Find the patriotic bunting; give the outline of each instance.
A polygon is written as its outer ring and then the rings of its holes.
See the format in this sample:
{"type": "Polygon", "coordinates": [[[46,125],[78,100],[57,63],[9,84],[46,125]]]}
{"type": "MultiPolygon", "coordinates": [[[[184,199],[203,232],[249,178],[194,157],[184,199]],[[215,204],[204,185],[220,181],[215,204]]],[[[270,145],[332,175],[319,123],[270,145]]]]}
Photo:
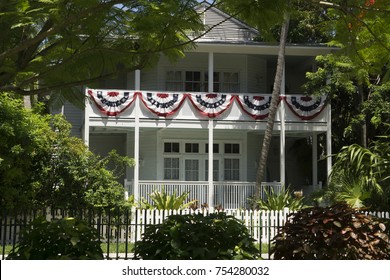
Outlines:
{"type": "Polygon", "coordinates": [[[213,118],[221,114],[228,109],[234,100],[234,96],[230,94],[212,93],[196,94],[194,93],[189,95],[192,103],[195,107],[201,114],[210,117],[208,118],[213,118]]]}
{"type": "MultiPolygon", "coordinates": [[[[96,105],[102,112],[108,116],[116,116],[128,108],[138,96],[147,109],[158,116],[165,117],[172,115],[178,111],[181,107],[186,98],[189,98],[191,103],[201,114],[210,118],[216,117],[220,115],[230,108],[235,99],[242,111],[258,121],[268,117],[271,100],[271,95],[236,95],[221,93],[169,93],[147,92],[135,92],[115,90],[95,90],[89,89],[88,93],[96,105]]],[[[297,116],[303,120],[311,120],[320,114],[325,107],[326,103],[325,97],[298,96],[296,95],[287,95],[281,97],[281,101],[286,102],[288,108],[297,116]]]]}
{"type": "Polygon", "coordinates": [[[264,119],[268,117],[270,104],[271,102],[271,95],[254,96],[244,95],[238,95],[237,98],[239,104],[243,111],[244,111],[255,119],[264,119]]]}
{"type": "Polygon", "coordinates": [[[128,91],[123,91],[101,90],[88,90],[88,93],[92,98],[96,105],[102,112],[108,116],[115,116],[119,114],[128,108],[132,104],[135,99],[135,94],[128,91]]]}
{"type": "Polygon", "coordinates": [[[186,94],[166,93],[160,93],[143,92],[141,95],[141,99],[144,104],[150,111],[159,116],[165,117],[174,114],[181,106],[186,97],[186,94]]]}
{"type": "Polygon", "coordinates": [[[303,120],[310,120],[314,118],[321,113],[325,106],[325,97],[297,96],[288,95],[284,97],[287,104],[293,113],[303,120]]]}

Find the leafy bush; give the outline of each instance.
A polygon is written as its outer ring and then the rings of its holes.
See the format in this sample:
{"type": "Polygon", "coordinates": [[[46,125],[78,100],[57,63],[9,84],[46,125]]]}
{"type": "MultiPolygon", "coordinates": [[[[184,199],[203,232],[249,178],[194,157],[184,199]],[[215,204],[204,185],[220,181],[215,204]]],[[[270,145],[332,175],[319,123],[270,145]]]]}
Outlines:
{"type": "Polygon", "coordinates": [[[186,203],[187,198],[190,192],[185,192],[180,195],[176,195],[176,191],[170,195],[166,192],[163,187],[161,192],[157,191],[157,190],[150,194],[149,195],[153,203],[151,205],[146,201],[141,202],[141,207],[147,209],[170,210],[179,210],[189,208],[192,204],[196,203],[196,200],[191,201],[186,203]]]}
{"type": "Polygon", "coordinates": [[[40,209],[53,205],[57,208],[82,209],[88,206],[103,207],[127,206],[124,197],[124,190],[122,185],[117,181],[126,166],[134,165],[134,160],[127,157],[120,156],[113,151],[106,157],[102,158],[93,154],[80,138],[70,137],[71,125],[60,115],[53,116],[39,113],[35,111],[24,108],[23,101],[5,93],[0,95],[0,202],[2,209],[16,213],[22,210],[40,209]],[[117,170],[108,170],[109,165],[115,166],[117,170]]]}
{"type": "Polygon", "coordinates": [[[250,235],[246,227],[239,221],[232,216],[228,216],[224,213],[218,213],[205,216],[201,214],[187,215],[170,215],[162,224],[156,225],[150,225],[146,229],[142,240],[135,243],[134,249],[135,259],[156,260],[187,259],[201,259],[205,260],[218,259],[256,259],[260,257],[260,253],[253,243],[254,239],[250,235]]]}
{"type": "Polygon", "coordinates": [[[254,207],[263,210],[282,210],[288,208],[293,211],[301,209],[305,207],[303,201],[303,196],[297,196],[293,195],[289,189],[285,190],[283,189],[281,192],[277,193],[272,189],[270,191],[264,190],[266,196],[265,200],[261,199],[257,199],[253,201],[254,207]]]}
{"type": "Polygon", "coordinates": [[[94,260],[103,259],[103,254],[98,237],[97,231],[89,226],[83,221],[72,218],[66,218],[50,222],[46,221],[44,217],[39,217],[32,222],[29,227],[24,230],[22,234],[22,240],[9,255],[6,259],[17,260],[72,260],[89,259],[94,260]]]}
{"type": "Polygon", "coordinates": [[[340,204],[325,208],[317,207],[302,210],[293,214],[289,221],[281,228],[278,234],[273,241],[273,249],[274,259],[343,259],[347,260],[362,259],[390,259],[390,247],[389,238],[385,231],[386,227],[384,223],[373,217],[365,215],[352,208],[346,204],[340,204]]]}

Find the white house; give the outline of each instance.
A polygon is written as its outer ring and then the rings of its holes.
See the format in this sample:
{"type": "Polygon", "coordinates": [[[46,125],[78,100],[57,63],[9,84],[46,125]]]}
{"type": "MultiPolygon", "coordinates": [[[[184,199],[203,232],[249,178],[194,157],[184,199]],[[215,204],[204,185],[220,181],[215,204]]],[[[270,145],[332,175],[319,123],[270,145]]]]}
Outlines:
{"type": "MultiPolygon", "coordinates": [[[[197,41],[196,49],[187,53],[185,57],[173,65],[163,56],[153,70],[143,70],[125,74],[114,80],[104,80],[99,88],[86,90],[87,99],[85,111],[78,110],[66,103],[62,111],[73,124],[73,133],[82,137],[91,150],[103,155],[112,149],[134,158],[137,164],[134,168],[128,168],[124,178],[125,188],[137,198],[144,197],[154,190],[163,187],[168,191],[190,191],[190,199],[198,199],[200,203],[208,203],[210,207],[220,204],[225,208],[245,207],[249,196],[254,194],[257,165],[266,123],[276,65],[278,46],[254,41],[258,31],[212,7],[203,14],[204,23],[209,27],[226,20],[197,41]]],[[[286,50],[286,61],[281,95],[267,167],[265,186],[269,186],[277,189],[284,185],[307,191],[321,184],[331,167],[330,158],[319,162],[319,157],[331,154],[331,124],[330,107],[323,98],[303,96],[301,87],[305,80],[305,73],[315,68],[315,56],[331,52],[330,48],[320,45],[287,45],[286,50]]],[[[205,3],[198,7],[205,10],[205,3]]]]}

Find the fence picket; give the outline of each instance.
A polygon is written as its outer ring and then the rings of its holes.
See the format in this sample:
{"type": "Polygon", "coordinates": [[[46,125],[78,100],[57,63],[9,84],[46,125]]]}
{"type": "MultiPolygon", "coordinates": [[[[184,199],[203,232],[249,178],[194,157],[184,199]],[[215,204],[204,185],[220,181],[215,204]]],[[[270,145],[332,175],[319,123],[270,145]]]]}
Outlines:
{"type": "MultiPolygon", "coordinates": [[[[142,235],[148,225],[153,225],[162,223],[168,215],[187,214],[201,214],[205,216],[211,213],[200,209],[194,210],[187,209],[185,210],[164,210],[142,209],[133,209],[125,213],[113,212],[109,212],[105,214],[88,212],[81,213],[91,226],[97,229],[101,241],[108,243],[119,243],[134,243],[142,239],[142,235]]],[[[248,210],[244,210],[232,209],[223,211],[228,215],[230,215],[241,221],[248,229],[251,235],[258,243],[269,244],[278,232],[278,228],[286,223],[290,212],[288,208],[278,211],[248,210]]],[[[3,215],[0,219],[0,241],[3,248],[3,254],[5,245],[14,245],[18,243],[20,230],[24,227],[36,217],[36,213],[32,213],[28,215],[21,215],[14,217],[3,215]]],[[[67,217],[71,212],[67,213],[59,210],[53,211],[49,210],[40,212],[49,220],[67,217]]],[[[364,214],[374,215],[381,218],[390,219],[390,212],[369,212],[364,214]]],[[[107,247],[111,246],[107,243],[107,247]]]]}

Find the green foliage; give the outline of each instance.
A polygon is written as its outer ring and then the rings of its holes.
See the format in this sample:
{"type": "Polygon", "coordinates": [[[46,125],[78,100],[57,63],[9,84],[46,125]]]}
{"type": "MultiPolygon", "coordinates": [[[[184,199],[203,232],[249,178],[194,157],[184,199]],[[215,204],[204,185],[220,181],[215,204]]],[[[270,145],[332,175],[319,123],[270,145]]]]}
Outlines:
{"type": "Polygon", "coordinates": [[[190,260],[201,259],[205,260],[222,259],[257,259],[261,256],[259,250],[255,247],[254,242],[245,226],[239,221],[232,216],[228,216],[224,213],[218,213],[205,216],[201,214],[191,215],[170,215],[162,224],[156,225],[150,225],[146,229],[142,240],[135,243],[134,248],[135,258],[140,258],[146,260],[162,260],[185,259],[190,260]]]}
{"type": "Polygon", "coordinates": [[[185,209],[189,207],[196,202],[196,200],[190,201],[186,203],[187,198],[190,192],[185,192],[180,195],[176,195],[176,191],[170,195],[166,192],[164,188],[162,188],[161,192],[157,191],[157,190],[150,194],[149,195],[152,201],[152,204],[150,204],[146,201],[141,201],[141,208],[149,209],[168,210],[178,210],[185,209]]]}
{"type": "Polygon", "coordinates": [[[330,259],[348,260],[365,259],[390,259],[390,246],[389,237],[386,233],[386,228],[385,224],[373,217],[365,215],[350,207],[345,204],[342,204],[324,208],[319,207],[304,209],[292,214],[289,220],[280,230],[278,234],[274,239],[272,253],[275,259],[330,259]]]}
{"type": "Polygon", "coordinates": [[[5,94],[0,94],[0,159],[0,190],[1,208],[10,211],[34,209],[53,205],[57,208],[70,208],[77,209],[89,206],[99,207],[118,206],[125,206],[123,186],[116,181],[118,175],[106,168],[110,160],[114,159],[118,166],[133,163],[130,158],[122,158],[113,152],[106,158],[100,158],[90,152],[81,139],[70,137],[70,124],[60,116],[41,115],[24,108],[22,101],[5,94]]]}
{"type": "Polygon", "coordinates": [[[46,221],[43,217],[38,217],[22,232],[22,240],[8,256],[7,259],[14,260],[91,260],[98,260],[103,259],[103,253],[101,247],[101,243],[98,239],[98,235],[96,230],[88,226],[85,222],[72,218],[66,218],[59,220],[54,220],[51,222],[46,221]]]}
{"type": "Polygon", "coordinates": [[[330,178],[330,182],[327,191],[331,195],[333,201],[344,201],[354,207],[370,206],[380,210],[389,210],[390,190],[389,191],[390,177],[390,147],[389,136],[382,136],[377,141],[373,141],[367,149],[356,144],[345,147],[336,155],[330,178]]]}
{"type": "Polygon", "coordinates": [[[61,91],[74,102],[76,97],[81,100],[82,95],[73,87],[93,83],[102,78],[114,77],[118,74],[149,66],[163,53],[172,58],[182,57],[184,50],[192,46],[186,34],[200,32],[203,27],[199,16],[193,8],[199,3],[195,0],[184,1],[178,0],[161,1],[157,0],[140,1],[128,0],[109,0],[103,1],[97,0],[79,1],[73,0],[65,1],[61,0],[41,1],[10,0],[1,2],[0,7],[1,14],[0,23],[1,32],[0,57],[0,91],[11,90],[23,95],[48,93],[58,95],[61,91]]]}
{"type": "Polygon", "coordinates": [[[266,196],[265,200],[257,199],[253,201],[254,207],[263,210],[284,210],[286,207],[293,211],[299,210],[305,207],[303,201],[304,200],[303,196],[297,196],[292,193],[289,189],[285,190],[283,189],[281,192],[277,193],[272,188],[270,191],[264,190],[266,196]]]}

